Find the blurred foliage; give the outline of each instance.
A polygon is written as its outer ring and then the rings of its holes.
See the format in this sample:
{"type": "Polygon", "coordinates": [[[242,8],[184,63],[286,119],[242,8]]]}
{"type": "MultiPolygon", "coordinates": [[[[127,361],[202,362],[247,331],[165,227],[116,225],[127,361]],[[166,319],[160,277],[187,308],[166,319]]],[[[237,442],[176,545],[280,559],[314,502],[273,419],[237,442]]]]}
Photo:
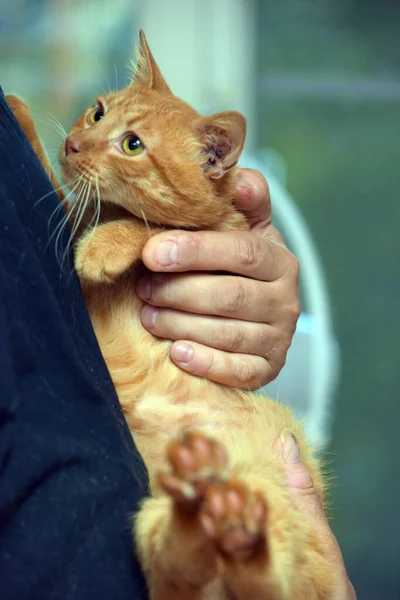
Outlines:
{"type": "Polygon", "coordinates": [[[279,3],[259,2],[259,72],[261,76],[259,97],[260,145],[277,149],[286,161],[289,189],[307,218],[325,265],[333,306],[335,326],[342,352],[343,373],[337,400],[331,457],[334,480],[333,524],[360,599],[400,599],[400,577],[398,570],[400,555],[400,530],[397,508],[400,487],[398,474],[400,401],[399,347],[400,245],[399,160],[400,102],[400,45],[398,41],[400,14],[398,2],[304,1],[284,0],[279,3]],[[285,76],[286,87],[273,86],[275,73],[285,76]],[[329,81],[334,93],[328,94],[320,82],[329,81]],[[305,83],[299,93],[298,82],[303,77],[305,83]]]}

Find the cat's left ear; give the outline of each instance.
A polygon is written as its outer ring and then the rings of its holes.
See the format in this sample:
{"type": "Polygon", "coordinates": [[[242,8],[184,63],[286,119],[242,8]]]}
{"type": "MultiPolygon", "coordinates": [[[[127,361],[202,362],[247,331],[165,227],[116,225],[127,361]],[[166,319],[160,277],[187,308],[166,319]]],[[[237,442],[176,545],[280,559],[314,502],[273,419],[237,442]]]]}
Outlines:
{"type": "Polygon", "coordinates": [[[136,72],[131,84],[139,83],[149,88],[159,91],[170,93],[171,92],[160,71],[149,48],[144,32],[141,29],[139,33],[140,39],[140,43],[137,55],[137,61],[136,72]]]}
{"type": "Polygon", "coordinates": [[[195,124],[195,133],[200,140],[204,157],[203,169],[209,178],[213,179],[218,179],[222,177],[237,164],[244,145],[246,133],[246,120],[243,115],[238,112],[232,111],[228,111],[213,115],[209,117],[200,118],[195,124]]]}

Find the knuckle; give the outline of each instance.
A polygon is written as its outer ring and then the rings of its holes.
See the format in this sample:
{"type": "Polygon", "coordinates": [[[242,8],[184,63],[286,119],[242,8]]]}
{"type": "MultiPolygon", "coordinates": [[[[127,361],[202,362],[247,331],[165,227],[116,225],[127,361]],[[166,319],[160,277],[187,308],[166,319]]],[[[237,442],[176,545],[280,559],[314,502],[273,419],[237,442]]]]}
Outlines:
{"type": "Polygon", "coordinates": [[[292,253],[288,251],[288,260],[286,274],[287,278],[291,279],[297,283],[299,279],[300,273],[300,265],[299,261],[296,256],[292,253]]]}
{"type": "Polygon", "coordinates": [[[243,329],[239,324],[224,324],[221,330],[220,340],[226,349],[236,351],[242,347],[243,343],[245,337],[243,329]]]}
{"type": "Polygon", "coordinates": [[[235,377],[239,385],[244,387],[251,386],[254,382],[256,378],[256,371],[253,358],[249,356],[243,356],[236,362],[235,369],[235,377]]]}
{"type": "Polygon", "coordinates": [[[240,265],[243,267],[252,269],[258,266],[262,256],[259,239],[253,235],[247,235],[238,239],[237,246],[237,259],[240,265]]]}
{"type": "Polygon", "coordinates": [[[241,278],[235,278],[232,282],[220,287],[218,297],[216,309],[222,311],[223,314],[231,314],[240,312],[246,309],[247,305],[247,293],[245,283],[241,278]]]}
{"type": "Polygon", "coordinates": [[[269,370],[267,376],[267,383],[273,381],[278,375],[285,365],[287,356],[287,351],[290,345],[290,341],[285,346],[278,349],[274,352],[269,361],[269,370]]]}
{"type": "Polygon", "coordinates": [[[162,309],[158,309],[157,317],[154,328],[154,332],[158,335],[164,338],[167,337],[175,340],[179,334],[179,328],[178,316],[174,310],[162,309]]]}
{"type": "Polygon", "coordinates": [[[213,375],[214,370],[215,356],[215,352],[211,350],[211,351],[207,352],[206,356],[204,357],[203,368],[202,376],[206,378],[207,378],[213,375]]]}
{"type": "Polygon", "coordinates": [[[252,170],[254,177],[254,185],[256,194],[261,198],[265,198],[268,202],[270,198],[270,191],[268,183],[263,174],[258,170],[252,170]]]}
{"type": "Polygon", "coordinates": [[[270,332],[268,326],[262,323],[263,324],[259,324],[255,333],[255,340],[254,347],[260,349],[264,356],[268,354],[274,350],[274,341],[273,337],[270,332]]]}
{"type": "Polygon", "coordinates": [[[287,315],[288,315],[288,319],[293,323],[295,329],[295,327],[297,322],[300,316],[301,312],[301,308],[299,300],[296,300],[296,301],[289,305],[286,309],[287,315]]]}

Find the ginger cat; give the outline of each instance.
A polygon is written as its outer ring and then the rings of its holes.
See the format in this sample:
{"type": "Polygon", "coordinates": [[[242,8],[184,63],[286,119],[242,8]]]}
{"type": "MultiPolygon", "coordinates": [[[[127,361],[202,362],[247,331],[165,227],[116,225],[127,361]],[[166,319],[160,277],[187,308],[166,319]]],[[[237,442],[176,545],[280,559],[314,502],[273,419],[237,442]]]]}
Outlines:
{"type": "MultiPolygon", "coordinates": [[[[297,600],[328,599],[332,590],[332,568],[323,553],[322,543],[297,511],[287,487],[277,445],[283,428],[291,429],[299,441],[302,456],[321,496],[325,485],[316,459],[304,438],[302,428],[290,410],[265,397],[216,384],[181,371],[168,359],[171,342],[157,339],[142,327],[139,315],[142,303],[133,290],[141,267],[141,250],[149,237],[163,228],[226,230],[249,227],[245,219],[232,204],[236,173],[235,167],[244,144],[246,126],[244,117],[235,111],[203,117],[171,93],[160,72],[141,31],[137,72],[129,88],[103,96],[79,118],[59,152],[64,182],[78,196],[68,210],[75,243],[75,264],[98,341],[109,369],[134,440],[148,468],[152,497],[145,500],[135,519],[134,533],[137,552],[146,576],[151,600],[297,600]]],[[[27,106],[15,96],[7,98],[39,155],[42,151],[27,106]]],[[[55,177],[43,153],[41,159],[55,183],[55,177]]]]}

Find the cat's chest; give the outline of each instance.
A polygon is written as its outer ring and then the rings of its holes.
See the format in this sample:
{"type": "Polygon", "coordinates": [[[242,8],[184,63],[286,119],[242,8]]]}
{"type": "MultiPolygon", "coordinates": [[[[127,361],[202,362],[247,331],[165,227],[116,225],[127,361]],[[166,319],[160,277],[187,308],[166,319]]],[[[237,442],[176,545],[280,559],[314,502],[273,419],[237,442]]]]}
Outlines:
{"type": "Polygon", "coordinates": [[[134,413],[128,423],[137,447],[143,458],[148,469],[151,482],[155,471],[165,468],[165,460],[168,443],[173,439],[178,437],[185,431],[192,429],[220,437],[222,432],[226,429],[227,412],[215,408],[211,411],[207,402],[194,399],[190,402],[182,403],[177,402],[167,394],[163,396],[158,394],[146,393],[136,402],[134,413]]]}
{"type": "Polygon", "coordinates": [[[135,421],[133,425],[134,433],[143,434],[152,432],[160,438],[170,439],[185,430],[193,428],[211,431],[219,428],[227,421],[227,412],[218,406],[210,407],[209,403],[203,399],[192,398],[186,401],[179,402],[169,393],[164,394],[146,393],[141,396],[136,403],[135,410],[135,421]]]}

